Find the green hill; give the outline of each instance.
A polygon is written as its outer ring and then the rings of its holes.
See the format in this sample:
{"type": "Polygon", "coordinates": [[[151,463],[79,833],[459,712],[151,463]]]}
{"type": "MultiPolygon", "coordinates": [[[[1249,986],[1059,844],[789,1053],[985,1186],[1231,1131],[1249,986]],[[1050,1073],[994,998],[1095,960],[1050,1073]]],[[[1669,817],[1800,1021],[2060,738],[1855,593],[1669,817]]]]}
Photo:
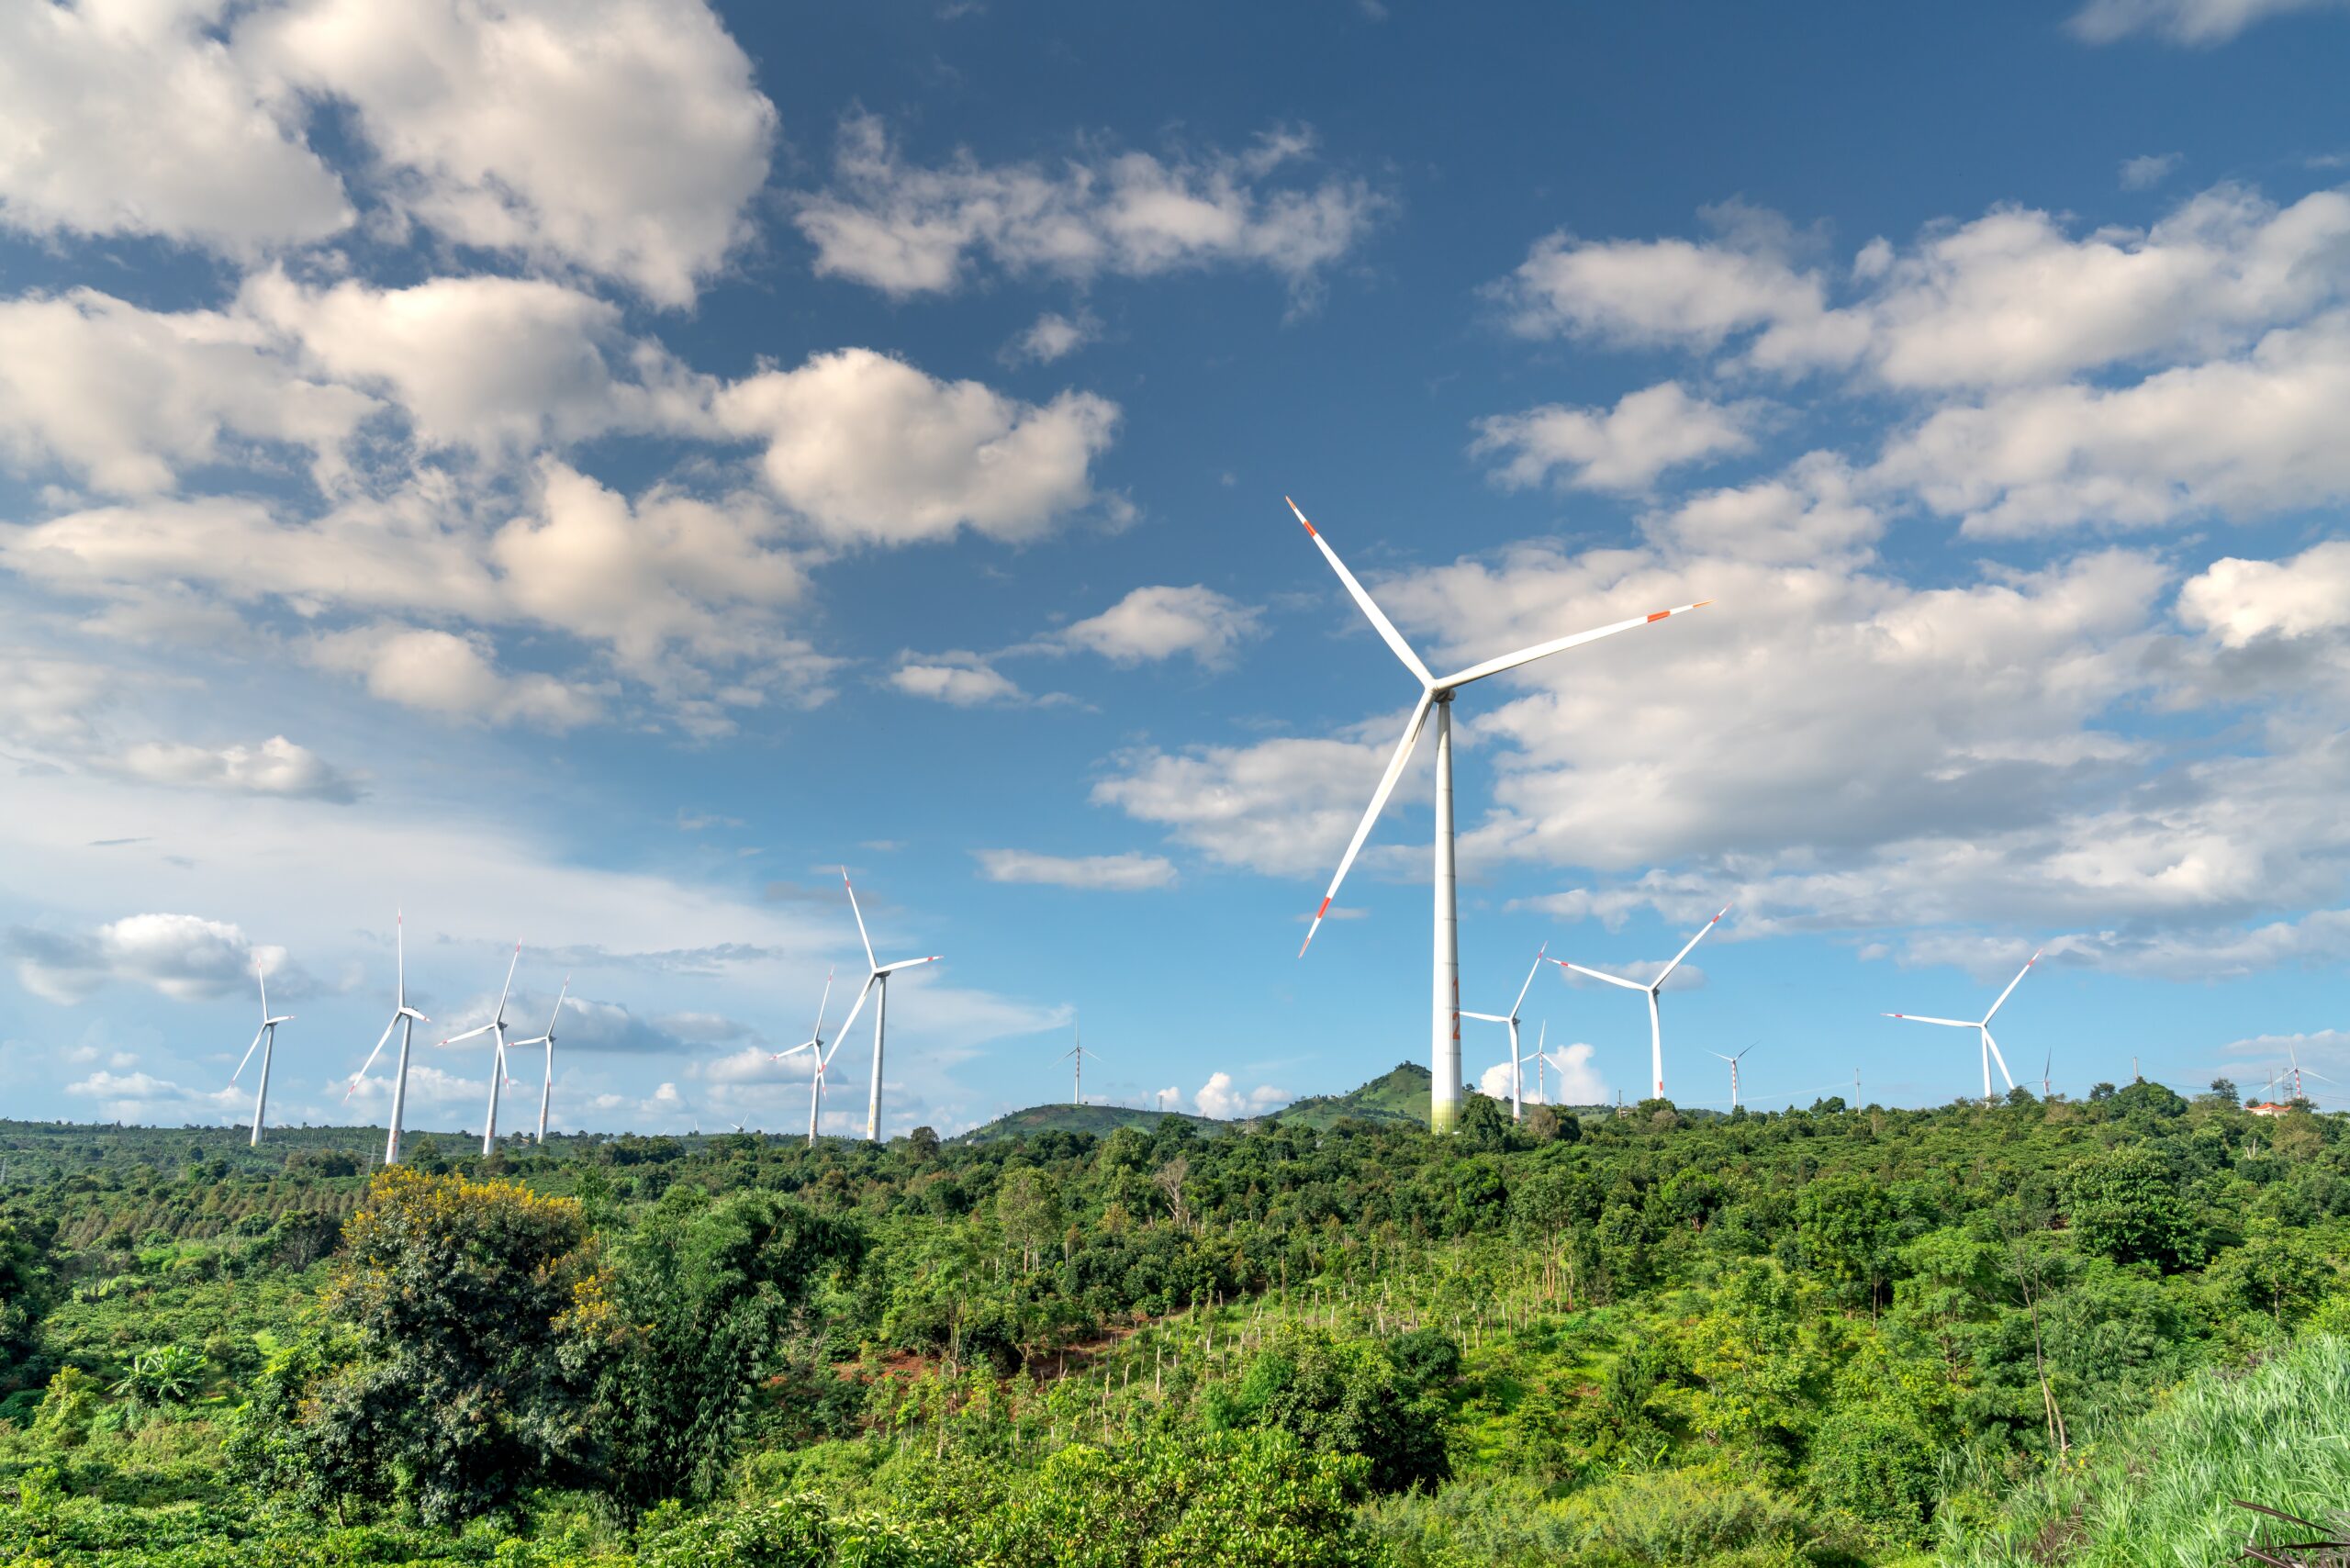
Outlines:
{"type": "Polygon", "coordinates": [[[1203,1136],[1218,1136],[1244,1124],[1221,1121],[1186,1113],[1113,1105],[1061,1103],[1035,1106],[1014,1112],[947,1140],[958,1144],[978,1144],[1051,1131],[1062,1131],[1104,1137],[1121,1127],[1135,1126],[1149,1131],[1169,1117],[1190,1123],[1203,1136]]]}
{"type": "Polygon", "coordinates": [[[1282,1122],[1319,1128],[1347,1118],[1426,1127],[1431,1091],[1431,1074],[1426,1067],[1405,1061],[1385,1074],[1343,1094],[1311,1096],[1299,1100],[1279,1113],[1282,1122]]]}

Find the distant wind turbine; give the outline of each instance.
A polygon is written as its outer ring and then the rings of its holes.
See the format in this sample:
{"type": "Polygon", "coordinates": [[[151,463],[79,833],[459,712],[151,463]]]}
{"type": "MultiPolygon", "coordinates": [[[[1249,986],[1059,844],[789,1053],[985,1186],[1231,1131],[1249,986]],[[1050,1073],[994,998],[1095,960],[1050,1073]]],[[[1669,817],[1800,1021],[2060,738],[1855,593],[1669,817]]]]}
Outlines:
{"type": "Polygon", "coordinates": [[[887,966],[878,964],[845,866],[842,875],[867,958],[869,973],[842,1026],[841,1036],[845,1037],[869,993],[876,997],[873,1054],[866,1137],[868,1142],[878,1142],[882,1101],[887,985],[890,976],[901,970],[941,960],[937,955],[898,961],[887,966]]]}
{"type": "Polygon", "coordinates": [[[414,1022],[430,1022],[430,1018],[407,1004],[405,997],[404,964],[404,913],[396,911],[396,1010],[377,1043],[342,1098],[347,1102],[384,1048],[395,1027],[402,1029],[401,1041],[394,1080],[386,1145],[384,1163],[387,1166],[398,1163],[403,1121],[405,1094],[414,1022]]]}
{"type": "MultiPolygon", "coordinates": [[[[1740,1105],[1740,1060],[1754,1047],[1751,1045],[1734,1055],[1727,1055],[1708,1049],[1707,1054],[1711,1054],[1729,1064],[1730,1078],[1730,1106],[1734,1111],[1740,1105]]],[[[1857,1100],[1858,1088],[1856,1081],[1855,1092],[1857,1100]]]]}
{"type": "Polygon", "coordinates": [[[1623,988],[1645,992],[1651,1026],[1652,1094],[1662,1100],[1665,1092],[1662,1069],[1660,992],[1668,979],[1706,935],[1729,913],[1731,906],[1726,906],[1698,931],[1651,982],[1645,984],[1562,960],[1552,960],[1563,969],[1623,988]]]}
{"type": "Polygon", "coordinates": [[[535,1144],[543,1146],[546,1135],[553,1072],[553,1052],[556,1038],[556,1027],[567,999],[568,982],[570,976],[566,975],[550,1022],[542,1036],[510,1043],[515,1049],[535,1045],[543,1047],[545,1051],[542,1092],[537,1123],[535,1144]]]}
{"type": "Polygon", "coordinates": [[[482,1150],[485,1159],[494,1152],[500,1090],[508,1081],[506,1007],[521,946],[519,940],[509,961],[509,971],[491,1021],[466,1033],[441,1041],[442,1047],[462,1043],[489,1033],[494,1036],[494,1048],[482,1150]]]}
{"type": "Polygon", "coordinates": [[[1450,1133],[1457,1125],[1461,1090],[1457,902],[1455,874],[1450,705],[1460,688],[1560,652],[1703,606],[1707,601],[1664,610],[1506,654],[1441,678],[1435,677],[1292,500],[1288,503],[1346,588],[1391,650],[1420,683],[1421,693],[1396,747],[1311,923],[1300,957],[1305,952],[1372,826],[1395,787],[1433,709],[1436,719],[1436,804],[1434,843],[1434,923],[1430,1122],[1435,1132],[1450,1133]]]}
{"type": "Polygon", "coordinates": [[[1538,954],[1508,1014],[1500,1015],[1463,1011],[1460,1016],[1505,1025],[1508,1030],[1510,1053],[1512,1115],[1514,1121],[1522,1119],[1522,1063],[1525,1058],[1520,1050],[1519,1016],[1522,1004],[1547,953],[1547,941],[1538,950],[1538,954]]]}
{"type": "Polygon", "coordinates": [[[256,963],[256,978],[260,988],[261,1026],[230,1081],[232,1086],[251,1059],[256,1047],[262,1049],[262,1062],[253,1109],[250,1147],[257,1147],[261,1139],[276,1026],[293,1020],[294,1015],[273,1016],[269,1014],[264,970],[256,963]]]}
{"type": "Polygon", "coordinates": [[[1934,1025],[1978,1030],[1980,1036],[1984,1103],[1988,1103],[1992,1098],[1991,1066],[1995,1060],[2011,1090],[2015,1083],[1987,1025],[2042,953],[2036,950],[1981,1021],[1965,1021],[1893,1013],[1885,1016],[1934,1025]]]}
{"type": "Polygon", "coordinates": [[[1087,1050],[1077,1037],[1077,1025],[1073,1020],[1072,1026],[1073,1045],[1070,1050],[1062,1054],[1057,1060],[1071,1060],[1073,1067],[1073,1104],[1080,1106],[1084,1103],[1081,1093],[1081,1075],[1083,1061],[1089,1057],[1098,1061],[1102,1060],[1098,1053],[1087,1050]]]}
{"type": "Polygon", "coordinates": [[[771,1053],[772,1059],[780,1061],[803,1051],[811,1053],[811,1103],[807,1146],[812,1148],[818,1135],[820,1106],[830,1055],[824,1048],[821,1032],[834,979],[833,970],[828,970],[818,1014],[810,1038],[783,1051],[771,1053]]]}

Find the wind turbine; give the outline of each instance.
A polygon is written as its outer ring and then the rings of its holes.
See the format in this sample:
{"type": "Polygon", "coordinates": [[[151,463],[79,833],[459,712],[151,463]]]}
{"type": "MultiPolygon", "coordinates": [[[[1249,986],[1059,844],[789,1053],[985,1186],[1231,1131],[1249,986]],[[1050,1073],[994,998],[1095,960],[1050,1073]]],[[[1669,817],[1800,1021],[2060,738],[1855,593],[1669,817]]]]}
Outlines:
{"type": "MultiPolygon", "coordinates": [[[[812,1148],[817,1138],[821,1096],[831,1053],[824,1051],[822,1036],[822,1027],[834,975],[829,969],[816,1021],[810,1038],[783,1051],[771,1053],[771,1059],[779,1061],[802,1051],[811,1052],[811,1092],[808,1136],[808,1146],[812,1148]]],[[[834,1047],[837,1051],[838,1039],[834,1047]]]]}
{"type": "Polygon", "coordinates": [[[509,971],[491,1021],[469,1032],[441,1041],[442,1047],[462,1043],[487,1034],[494,1034],[494,1051],[482,1151],[485,1159],[494,1152],[500,1090],[507,1080],[507,1047],[505,1010],[520,948],[519,940],[509,962],[509,971]]]}
{"type": "Polygon", "coordinates": [[[1519,1027],[1519,1013],[1526,996],[1547,952],[1546,941],[1538,951],[1538,956],[1507,1014],[1498,1015],[1463,1011],[1460,1016],[1505,1025],[1509,1033],[1513,1121],[1522,1120],[1522,1062],[1525,1058],[1520,1052],[1519,1027]]]}
{"type": "Polygon", "coordinates": [[[1893,1013],[1885,1016],[1940,1025],[1976,1029],[1980,1034],[1984,1101],[1987,1104],[1992,1098],[1991,1066],[1995,1059],[2011,1090],[2014,1086],[2013,1080],[1988,1027],[1989,1023],[2042,955],[2036,950],[1981,1021],[1964,1021],[1893,1013]]]}
{"type": "Polygon", "coordinates": [[[2299,1065],[2297,1045],[2288,1037],[2288,1043],[2293,1080],[2293,1099],[2297,1101],[2305,1098],[2301,1079],[2306,1071],[2307,1076],[2333,1085],[2336,1081],[2315,1070],[2304,1070],[2299,1065]]]}
{"type": "Polygon", "coordinates": [[[518,1048],[540,1044],[545,1050],[545,1060],[535,1143],[543,1147],[545,1138],[551,1092],[554,1046],[556,1038],[555,1028],[567,999],[568,975],[566,975],[550,1022],[542,1036],[511,1043],[518,1048]]]}
{"type": "Polygon", "coordinates": [[[1735,1111],[1740,1105],[1740,1060],[1754,1047],[1751,1045],[1734,1055],[1727,1055],[1708,1049],[1707,1054],[1713,1055],[1729,1064],[1730,1081],[1730,1107],[1735,1111]]]}
{"type": "Polygon", "coordinates": [[[2053,1045],[2044,1057],[2042,1097],[2044,1102],[2052,1097],[2053,1045]]]}
{"type": "Polygon", "coordinates": [[[1662,1070],[1660,992],[1668,979],[1704,936],[1729,913],[1730,906],[1726,906],[1695,935],[1652,982],[1644,984],[1562,960],[1551,960],[1564,969],[1623,988],[1646,992],[1651,1028],[1652,1095],[1662,1100],[1665,1093],[1662,1070]]]}
{"type": "Polygon", "coordinates": [[[430,1022],[430,1018],[407,1004],[405,998],[404,964],[404,913],[396,911],[396,1010],[382,1036],[342,1098],[347,1102],[389,1039],[394,1027],[401,1027],[402,1035],[394,1084],[386,1146],[384,1163],[387,1166],[398,1163],[403,1120],[405,1094],[414,1022],[430,1022]]]}
{"type": "Polygon", "coordinates": [[[1506,654],[1440,678],[1433,675],[1297,506],[1287,501],[1348,591],[1393,652],[1419,682],[1422,690],[1401,739],[1343,857],[1299,950],[1302,958],[1410,758],[1432,709],[1436,716],[1436,800],[1434,842],[1434,933],[1432,993],[1431,1127],[1447,1134],[1457,1125],[1461,1092],[1457,903],[1455,879],[1450,704],[1460,688],[1557,653],[1703,606],[1707,601],[1658,611],[1506,654]]]}
{"type": "Polygon", "coordinates": [[[866,1138],[870,1142],[878,1142],[882,1094],[886,1009],[886,985],[891,973],[940,960],[938,955],[897,961],[885,967],[878,964],[845,866],[843,877],[868,962],[869,971],[840,1033],[844,1038],[854,1023],[867,995],[876,993],[876,1021],[866,1138]]]}
{"type": "Polygon", "coordinates": [[[1071,1060],[1073,1064],[1073,1104],[1080,1106],[1084,1103],[1081,1094],[1081,1074],[1083,1060],[1090,1057],[1098,1061],[1102,1060],[1099,1054],[1086,1049],[1078,1036],[1077,1024],[1072,1022],[1073,1045],[1070,1050],[1062,1054],[1057,1060],[1071,1060]]]}
{"type": "Polygon", "coordinates": [[[260,989],[262,1024],[252,1042],[230,1081],[232,1087],[258,1047],[262,1049],[262,1062],[254,1105],[250,1147],[258,1147],[265,1112],[265,1103],[276,1025],[292,1020],[294,1015],[271,1016],[268,1010],[264,972],[257,962],[256,977],[260,989]]]}

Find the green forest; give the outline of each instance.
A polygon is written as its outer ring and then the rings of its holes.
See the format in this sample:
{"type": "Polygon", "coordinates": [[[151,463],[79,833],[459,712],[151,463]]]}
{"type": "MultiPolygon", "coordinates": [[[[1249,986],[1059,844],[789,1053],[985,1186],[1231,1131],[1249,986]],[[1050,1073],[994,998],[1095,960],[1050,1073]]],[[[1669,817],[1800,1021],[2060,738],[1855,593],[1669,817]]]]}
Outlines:
{"type": "Polygon", "coordinates": [[[0,1123],[0,1563],[155,1565],[1081,1565],[2202,1563],[2311,1530],[2235,1505],[2244,1499],[2350,1534],[2350,1118],[2307,1105],[2255,1114],[2224,1080],[2189,1099],[2154,1082],[1921,1110],[1820,1103],[1769,1114],[1507,1107],[1472,1094],[1459,1136],[1438,1139],[1392,1106],[1426,1102],[1426,1076],[1402,1068],[1371,1089],[1246,1124],[1042,1109],[951,1142],[923,1129],[882,1146],[766,1135],[566,1137],[485,1157],[454,1135],[417,1137],[389,1170],[369,1129],[166,1129],[0,1123]]]}

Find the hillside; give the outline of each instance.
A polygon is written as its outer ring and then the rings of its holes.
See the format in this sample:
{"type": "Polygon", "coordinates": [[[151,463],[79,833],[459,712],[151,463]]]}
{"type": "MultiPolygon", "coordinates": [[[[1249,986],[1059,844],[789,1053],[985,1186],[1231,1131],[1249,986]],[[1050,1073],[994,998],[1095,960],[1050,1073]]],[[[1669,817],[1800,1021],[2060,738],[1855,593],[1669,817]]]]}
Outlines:
{"type": "Polygon", "coordinates": [[[1278,1114],[1283,1124],[1322,1128],[1347,1118],[1426,1127],[1430,1096],[1431,1075],[1427,1068],[1407,1061],[1378,1078],[1342,1094],[1310,1096],[1293,1103],[1278,1114]]]}
{"type": "Polygon", "coordinates": [[[1060,1103],[1034,1106],[1004,1115],[947,1140],[956,1144],[983,1144],[1058,1130],[1103,1137],[1121,1127],[1133,1126],[1151,1131],[1169,1118],[1190,1123],[1203,1136],[1218,1136],[1244,1124],[1221,1121],[1187,1113],[1152,1110],[1128,1106],[1060,1103]]]}

